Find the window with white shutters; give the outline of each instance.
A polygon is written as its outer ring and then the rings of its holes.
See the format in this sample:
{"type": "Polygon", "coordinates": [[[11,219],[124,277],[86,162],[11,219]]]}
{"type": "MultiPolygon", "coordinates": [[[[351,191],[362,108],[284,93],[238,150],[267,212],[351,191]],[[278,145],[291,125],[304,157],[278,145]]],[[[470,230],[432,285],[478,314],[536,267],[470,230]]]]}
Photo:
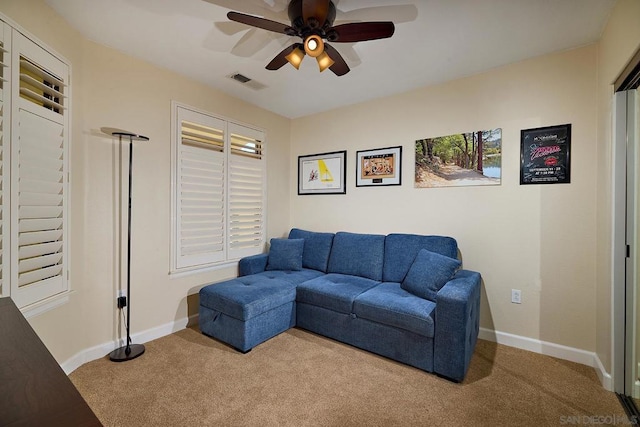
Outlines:
{"type": "MultiPolygon", "coordinates": [[[[12,38],[12,101],[11,115],[10,212],[11,284],[10,295],[19,307],[26,307],[68,290],[66,259],[68,237],[67,217],[68,169],[68,124],[66,95],[69,70],[66,64],[29,39],[14,31],[12,38]]],[[[7,201],[3,199],[3,214],[7,207],[7,201]]],[[[9,175],[3,173],[4,180],[9,175]]]]}
{"type": "Polygon", "coordinates": [[[201,111],[173,103],[175,121],[173,161],[174,179],[172,249],[172,272],[190,271],[214,266],[237,260],[242,257],[262,252],[264,244],[265,163],[263,149],[264,132],[236,124],[201,111]]]}

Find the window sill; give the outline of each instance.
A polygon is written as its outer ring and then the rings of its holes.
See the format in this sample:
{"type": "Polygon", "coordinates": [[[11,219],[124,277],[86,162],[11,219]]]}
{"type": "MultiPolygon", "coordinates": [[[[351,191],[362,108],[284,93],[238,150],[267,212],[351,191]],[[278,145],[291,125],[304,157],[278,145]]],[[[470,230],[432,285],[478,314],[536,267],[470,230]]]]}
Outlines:
{"type": "Polygon", "coordinates": [[[169,272],[170,279],[176,279],[198,274],[235,267],[237,268],[239,260],[235,260],[213,265],[195,267],[180,269],[173,270],[169,272]]]}
{"type": "Polygon", "coordinates": [[[29,305],[20,309],[25,318],[29,318],[37,316],[61,306],[67,303],[70,299],[70,295],[72,291],[66,291],[38,302],[29,305]]]}

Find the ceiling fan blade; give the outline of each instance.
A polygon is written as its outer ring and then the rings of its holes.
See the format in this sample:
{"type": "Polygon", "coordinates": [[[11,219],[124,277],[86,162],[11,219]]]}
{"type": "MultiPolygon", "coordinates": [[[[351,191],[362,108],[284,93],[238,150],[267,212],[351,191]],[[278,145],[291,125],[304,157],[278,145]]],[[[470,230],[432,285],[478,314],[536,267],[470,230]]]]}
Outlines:
{"type": "Polygon", "coordinates": [[[232,10],[251,15],[263,16],[267,16],[267,14],[280,14],[284,12],[286,13],[286,9],[289,2],[288,0],[245,0],[241,1],[235,0],[202,0],[204,1],[226,9],[232,10]]]}
{"type": "Polygon", "coordinates": [[[395,29],[393,22],[387,21],[385,22],[372,22],[350,23],[334,26],[332,29],[333,35],[326,37],[333,42],[343,42],[348,43],[380,39],[391,37],[394,33],[395,29]]]}
{"type": "Polygon", "coordinates": [[[251,26],[282,34],[287,34],[291,31],[291,27],[287,25],[274,21],[263,18],[231,11],[227,15],[228,19],[251,26]]]}
{"type": "Polygon", "coordinates": [[[396,24],[416,21],[418,14],[417,6],[413,5],[376,6],[350,10],[351,11],[343,11],[340,16],[340,20],[346,22],[357,22],[374,21],[374,22],[386,20],[392,21],[396,24]]]}
{"type": "Polygon", "coordinates": [[[296,48],[297,44],[294,43],[283,50],[275,57],[273,59],[265,68],[269,70],[277,70],[283,66],[288,63],[286,56],[292,52],[296,48]]]}
{"type": "Polygon", "coordinates": [[[322,28],[327,18],[329,11],[330,4],[330,0],[302,0],[302,10],[304,22],[311,26],[313,28],[322,28]],[[310,25],[309,20],[311,18],[315,18],[317,21],[317,27],[314,25],[310,25]]]}
{"type": "Polygon", "coordinates": [[[325,51],[334,62],[334,64],[329,68],[332,72],[338,76],[346,75],[350,70],[349,66],[348,66],[343,58],[337,50],[331,46],[325,43],[324,47],[325,51]]]}

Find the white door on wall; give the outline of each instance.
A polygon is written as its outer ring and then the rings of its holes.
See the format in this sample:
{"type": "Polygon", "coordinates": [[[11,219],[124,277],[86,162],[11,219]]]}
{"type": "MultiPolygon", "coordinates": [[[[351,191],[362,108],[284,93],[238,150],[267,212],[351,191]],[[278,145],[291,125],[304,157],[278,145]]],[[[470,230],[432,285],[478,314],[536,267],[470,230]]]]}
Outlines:
{"type": "Polygon", "coordinates": [[[614,100],[613,124],[614,144],[614,172],[613,176],[614,196],[613,247],[614,301],[614,351],[613,372],[614,390],[621,395],[640,398],[640,174],[640,98],[636,89],[616,92],[614,100]]]}
{"type": "Polygon", "coordinates": [[[625,393],[637,399],[640,398],[640,305],[640,188],[640,119],[640,101],[637,90],[626,91],[627,139],[627,218],[626,237],[628,248],[626,262],[627,320],[626,347],[627,345],[626,364],[625,393]]]}

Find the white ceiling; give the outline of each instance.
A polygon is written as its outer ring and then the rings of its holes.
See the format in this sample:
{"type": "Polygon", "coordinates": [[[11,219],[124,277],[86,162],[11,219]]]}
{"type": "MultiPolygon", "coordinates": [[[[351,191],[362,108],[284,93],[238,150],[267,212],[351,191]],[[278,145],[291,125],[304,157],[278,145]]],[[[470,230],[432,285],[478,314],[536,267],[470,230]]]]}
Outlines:
{"type": "Polygon", "coordinates": [[[528,58],[585,45],[598,40],[615,0],[333,0],[338,10],[335,24],[354,21],[391,20],[397,25],[393,38],[352,44],[333,43],[351,68],[351,72],[339,78],[328,70],[319,74],[316,62],[307,57],[298,71],[288,64],[274,72],[263,68],[278,53],[297,39],[231,22],[225,16],[231,10],[257,15],[288,24],[286,0],[47,0],[45,1],[87,38],[202,82],[226,93],[289,118],[295,118],[347,105],[464,77],[528,58]],[[267,87],[259,90],[252,89],[226,77],[235,73],[240,73],[267,87]]]}

